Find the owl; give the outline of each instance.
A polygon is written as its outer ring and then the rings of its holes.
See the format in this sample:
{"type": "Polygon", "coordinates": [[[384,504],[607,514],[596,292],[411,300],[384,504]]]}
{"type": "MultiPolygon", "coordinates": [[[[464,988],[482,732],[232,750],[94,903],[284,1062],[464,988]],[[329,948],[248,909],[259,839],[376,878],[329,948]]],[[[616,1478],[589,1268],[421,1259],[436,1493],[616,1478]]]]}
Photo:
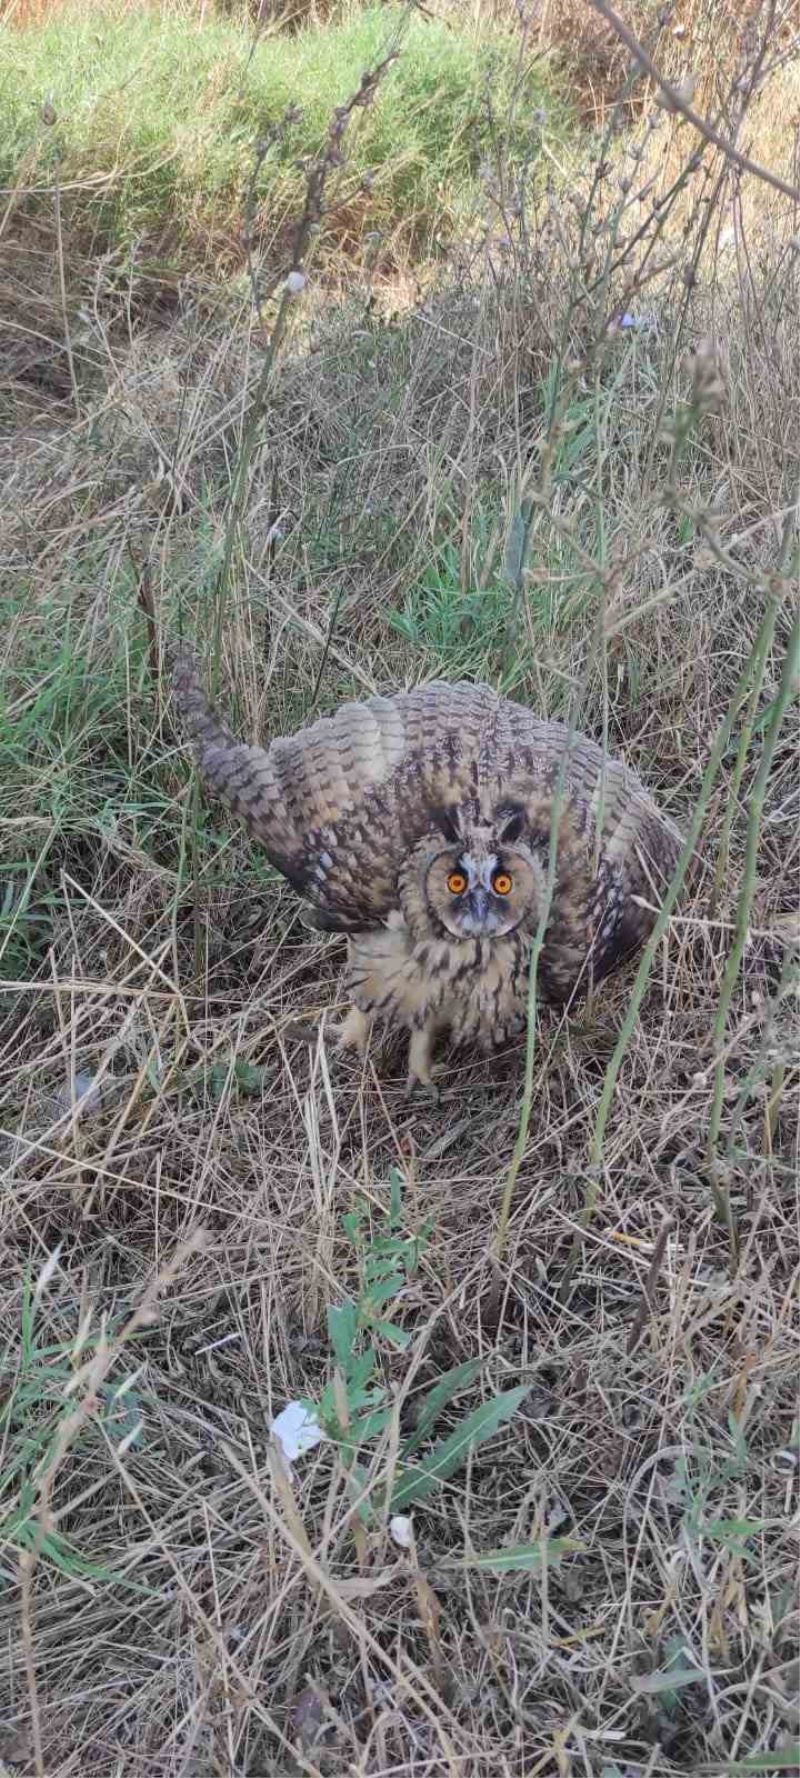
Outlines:
{"type": "Polygon", "coordinates": [[[681,834],[627,767],[606,755],[594,741],[501,696],[484,684],[436,682],[350,704],[265,748],[238,742],[206,697],[193,656],[183,648],[173,656],[174,693],[207,790],[223,799],[306,903],[314,927],[348,935],[350,1010],[337,1031],[340,1046],[364,1050],[375,1019],[401,1025],[408,1034],[408,1085],[432,1089],[433,1046],[440,1034],[487,1054],[525,1026],[531,946],[544,916],[545,923],[536,977],[542,998],[564,1005],[578,1000],[642,945],[651,930],[681,847],[681,834]]]}

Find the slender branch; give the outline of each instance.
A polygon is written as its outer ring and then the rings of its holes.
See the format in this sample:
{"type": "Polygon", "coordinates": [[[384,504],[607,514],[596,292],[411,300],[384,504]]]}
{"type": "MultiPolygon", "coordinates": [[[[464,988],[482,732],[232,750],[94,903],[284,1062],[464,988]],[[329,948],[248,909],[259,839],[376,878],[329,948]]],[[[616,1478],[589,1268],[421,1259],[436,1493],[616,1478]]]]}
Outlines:
{"type": "Polygon", "coordinates": [[[399,48],[393,48],[373,67],[363,73],[358,87],[347,102],[337,107],[332,115],[323,149],[307,170],[304,206],[295,226],[290,268],[284,282],[276,315],[242,436],[238,459],[232,480],[220,565],[214,589],[215,613],[212,666],[215,683],[218,674],[221,650],[223,607],[228,588],[234,548],[238,536],[251,458],[264,413],[274,366],[283,342],[293,301],[304,289],[306,281],[305,260],[324,215],[323,204],[327,180],[333,171],[344,164],[343,141],[353,113],[371,106],[382,80],[399,55],[399,48]]]}
{"type": "Polygon", "coordinates": [[[649,1313],[653,1313],[655,1309],[655,1289],[666,1251],[669,1237],[675,1227],[675,1219],[669,1214],[663,1221],[657,1235],[650,1266],[643,1288],[643,1293],[632,1324],[625,1351],[629,1357],[636,1349],[644,1332],[649,1313]]]}
{"type": "Polygon", "coordinates": [[[677,88],[660,74],[652,59],[622,18],[606,0],[590,0],[591,6],[603,17],[643,70],[658,87],[672,110],[683,116],[705,140],[716,146],[730,163],[762,180],[795,202],[800,201],[800,187],[794,186],[769,169],[753,161],[736,148],[733,142],[722,134],[688,104],[677,88]]]}

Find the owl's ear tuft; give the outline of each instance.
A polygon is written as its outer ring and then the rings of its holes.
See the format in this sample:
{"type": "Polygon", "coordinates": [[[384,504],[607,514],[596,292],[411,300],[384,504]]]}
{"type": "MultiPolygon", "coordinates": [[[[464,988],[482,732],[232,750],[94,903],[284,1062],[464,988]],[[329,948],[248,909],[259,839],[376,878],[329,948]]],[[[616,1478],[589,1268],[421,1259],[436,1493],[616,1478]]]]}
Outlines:
{"type": "Polygon", "coordinates": [[[462,838],[460,815],[459,809],[455,804],[450,807],[441,807],[431,810],[432,822],[439,830],[447,841],[454,844],[459,842],[462,838]]]}
{"type": "Polygon", "coordinates": [[[513,844],[520,840],[527,823],[526,811],[522,805],[508,802],[500,805],[494,812],[493,820],[497,837],[500,842],[507,844],[513,844]]]}

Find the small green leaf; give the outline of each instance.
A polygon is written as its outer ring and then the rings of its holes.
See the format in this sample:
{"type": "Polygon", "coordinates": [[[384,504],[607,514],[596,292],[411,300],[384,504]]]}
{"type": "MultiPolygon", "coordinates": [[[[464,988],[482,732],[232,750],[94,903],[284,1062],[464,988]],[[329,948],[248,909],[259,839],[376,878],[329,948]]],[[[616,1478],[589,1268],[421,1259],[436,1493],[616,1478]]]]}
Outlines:
{"type": "Polygon", "coordinates": [[[714,1520],[697,1527],[697,1535],[719,1540],[725,1542],[732,1539],[752,1537],[765,1529],[767,1522],[763,1520],[752,1520],[744,1518],[714,1520]]]}
{"type": "Polygon", "coordinates": [[[336,1359],[343,1371],[347,1372],[352,1353],[358,1325],[358,1311],[355,1303],[348,1301],[339,1306],[330,1306],[327,1315],[329,1337],[335,1354],[336,1359]]]}
{"type": "Polygon", "coordinates": [[[538,1572],[545,1566],[552,1568],[564,1555],[581,1552],[584,1546],[566,1536],[562,1538],[542,1539],[536,1542],[504,1547],[459,1558],[448,1559],[437,1565],[446,1569],[474,1570],[499,1574],[510,1572],[538,1572]]]}
{"type": "Polygon", "coordinates": [[[345,1232],[354,1247],[359,1246],[361,1234],[361,1227],[363,1219],[363,1208],[359,1207],[355,1210],[344,1215],[342,1219],[342,1224],[345,1232]]]}
{"type": "Polygon", "coordinates": [[[239,1057],[234,1064],[234,1076],[237,1084],[247,1095],[255,1095],[260,1094],[264,1083],[265,1071],[263,1067],[257,1066],[239,1057]]]}
{"type": "Polygon", "coordinates": [[[769,1752],[765,1752],[749,1755],[729,1766],[727,1770],[733,1773],[742,1773],[784,1771],[800,1771],[800,1740],[791,1746],[769,1752]]]}
{"type": "Polygon", "coordinates": [[[415,1430],[404,1443],[402,1453],[404,1460],[418,1449],[433,1428],[445,1406],[476,1378],[483,1365],[483,1358],[472,1358],[444,1373],[434,1387],[422,1397],[418,1405],[415,1430]]]}
{"type": "Polygon", "coordinates": [[[345,1479],[347,1491],[353,1500],[362,1497],[356,1509],[357,1517],[362,1524],[369,1524],[372,1516],[372,1508],[367,1497],[367,1486],[368,1478],[367,1473],[360,1464],[351,1461],[346,1468],[345,1479]]]}
{"type": "Polygon", "coordinates": [[[392,1511],[397,1511],[414,1501],[424,1498],[467,1461],[469,1453],[492,1437],[518,1410],[529,1391],[526,1384],[486,1401],[471,1414],[413,1470],[402,1475],[396,1485],[391,1498],[392,1511]]]}
{"type": "Polygon", "coordinates": [[[392,1300],[405,1285],[405,1274],[395,1273],[382,1282],[375,1281],[369,1285],[367,1297],[367,1304],[377,1306],[392,1300]]]}
{"type": "Polygon", "coordinates": [[[521,588],[530,523],[530,501],[523,501],[515,506],[508,529],[502,572],[505,580],[516,589],[521,588]]]}
{"type": "Polygon", "coordinates": [[[406,1265],[411,1242],[395,1237],[374,1241],[365,1258],[364,1270],[367,1281],[385,1279],[397,1265],[406,1265]]]}
{"type": "Polygon", "coordinates": [[[377,1356],[373,1347],[369,1347],[360,1355],[351,1361],[348,1372],[347,1385],[349,1398],[352,1393],[363,1389],[374,1371],[377,1360],[377,1356]]]}
{"type": "Polygon", "coordinates": [[[380,1408],[353,1421],[341,1440],[342,1446],[354,1449],[378,1436],[385,1428],[391,1416],[392,1408],[380,1408]]]}
{"type": "Polygon", "coordinates": [[[332,1383],[325,1387],[319,1402],[315,1402],[310,1398],[300,1397],[300,1402],[307,1415],[316,1418],[326,1431],[330,1431],[330,1423],[333,1418],[335,1422],[335,1403],[332,1383]]]}
{"type": "Polygon", "coordinates": [[[400,1223],[402,1212],[402,1200],[403,1178],[400,1170],[396,1167],[391,1167],[389,1176],[390,1186],[390,1197],[389,1218],[390,1226],[394,1228],[400,1223]]]}
{"type": "Polygon", "coordinates": [[[363,1408],[376,1406],[384,1400],[386,1391],[379,1387],[371,1387],[353,1388],[348,1381],[346,1390],[348,1409],[351,1415],[360,1412],[363,1408]]]}
{"type": "Polygon", "coordinates": [[[676,1667],[648,1674],[634,1675],[630,1677],[631,1690],[639,1694],[654,1695],[676,1691],[687,1686],[705,1682],[706,1675],[701,1671],[686,1667],[682,1668],[676,1667]]]}
{"type": "Polygon", "coordinates": [[[379,1321],[373,1324],[373,1332],[386,1340],[400,1350],[405,1350],[411,1342],[411,1334],[393,1322],[379,1321]]]}
{"type": "MultiPolygon", "coordinates": [[[[307,1412],[316,1418],[328,1434],[336,1440],[340,1437],[342,1430],[339,1422],[336,1392],[332,1383],[326,1386],[318,1403],[303,1398],[301,1404],[307,1412]]],[[[351,1417],[366,1408],[372,1409],[379,1406],[385,1398],[385,1390],[378,1387],[353,1387],[349,1382],[345,1385],[348,1411],[351,1417]]]]}

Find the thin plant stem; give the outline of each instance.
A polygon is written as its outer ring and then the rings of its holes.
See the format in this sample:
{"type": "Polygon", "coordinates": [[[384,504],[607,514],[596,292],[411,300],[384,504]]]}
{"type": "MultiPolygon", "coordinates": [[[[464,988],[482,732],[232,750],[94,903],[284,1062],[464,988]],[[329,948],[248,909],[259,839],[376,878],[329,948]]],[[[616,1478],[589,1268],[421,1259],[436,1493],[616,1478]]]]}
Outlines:
{"type": "MultiPolygon", "coordinates": [[[[621,1066],[633,1033],[654,958],[669,925],[670,918],[689,868],[701,833],[712,791],[738,715],[750,688],[751,679],[758,661],[762,662],[760,678],[775,625],[779,606],[776,598],[771,595],[753,646],[713,745],[685,841],[653,930],[642,954],[633,985],[627,1012],[606,1070],[596,1118],[589,1158],[590,1168],[598,1172],[602,1165],[606,1127],[621,1066]]],[[[591,1215],[596,1194],[596,1181],[584,1211],[586,1219],[591,1215]]]]}
{"type": "Polygon", "coordinates": [[[65,266],[61,198],[60,170],[57,162],[55,171],[54,192],[54,199],[60,298],[65,347],[76,419],[81,422],[81,405],[73,351],[69,319],[65,266]]]}
{"type": "Polygon", "coordinates": [[[343,164],[342,144],[354,111],[371,105],[381,81],[399,54],[399,49],[393,48],[374,67],[363,74],[357,89],[346,103],[336,108],[329,125],[325,146],[307,172],[305,202],[295,228],[290,268],[283,285],[275,319],[257,382],[251,409],[245,426],[231,488],[221,561],[215,584],[215,612],[212,651],[212,686],[216,686],[219,671],[224,604],[229,582],[231,565],[245,496],[250,463],[259,428],[265,412],[268,392],[275,365],[286,335],[291,306],[306,284],[306,264],[324,215],[323,202],[327,180],[333,170],[343,164]]]}
{"type": "MultiPolygon", "coordinates": [[[[762,1153],[766,1158],[771,1157],[782,1098],[785,1086],[786,1065],[783,1060],[775,1064],[771,1078],[767,1101],[765,1108],[762,1138],[762,1153]]],[[[795,992],[798,986],[795,980],[795,992]]]]}
{"type": "Polygon", "coordinates": [[[493,1255],[495,1266],[499,1267],[505,1248],[512,1202],[518,1176],[527,1144],[532,1108],[534,1071],[536,1047],[538,966],[549,920],[555,887],[558,856],[559,823],[568,759],[573,736],[570,732],[561,765],[555,791],[550,828],[548,864],[544,896],[530,957],[526,1020],[526,1048],[523,1093],[516,1139],[502,1195],[493,1255]]]}
{"type": "Polygon", "coordinates": [[[32,1578],[36,1557],[34,1552],[26,1550],[21,1553],[19,1561],[22,1637],[24,1652],[36,1778],[46,1778],[46,1770],[44,1762],[33,1628],[32,1578]]]}
{"type": "Polygon", "coordinates": [[[245,427],[231,488],[228,513],[223,543],[222,558],[215,585],[215,618],[212,645],[212,672],[215,682],[219,671],[224,603],[247,482],[248,471],[257,435],[265,410],[271,376],[286,330],[290,308],[295,294],[287,282],[283,288],[276,318],[262,364],[250,412],[245,427]]]}
{"type": "Polygon", "coordinates": [[[777,597],[771,595],[753,646],[713,745],[684,844],[653,929],[642,954],[632,988],[628,1008],[604,1077],[589,1155],[589,1176],[579,1220],[581,1232],[576,1234],[566,1261],[559,1292],[562,1301],[567,1299],[582,1249],[582,1233],[591,1222],[597,1206],[607,1124],[621,1067],[634,1031],[655,955],[668,928],[671,915],[690,867],[702,829],[712,791],[738,715],[747,696],[758,661],[762,664],[756,682],[762,683],[765,663],[780,606],[777,597]]]}
{"type": "MultiPolygon", "coordinates": [[[[710,908],[712,917],[717,913],[728,863],[731,828],[752,737],[760,687],[763,676],[763,661],[758,658],[754,664],[754,681],[741,735],[720,837],[710,908]]],[[[784,517],[778,566],[778,575],[785,576],[790,573],[793,541],[800,494],[799,487],[797,500],[789,506],[784,517]]],[[[722,551],[712,527],[704,525],[702,529],[705,540],[713,550],[723,567],[728,568],[733,565],[726,552],[722,551]]],[[[764,659],[770,638],[765,644],[764,659]]]]}
{"type": "MultiPolygon", "coordinates": [[[[743,1079],[739,1093],[729,1118],[726,1145],[726,1159],[731,1164],[735,1158],[736,1135],[757,1081],[766,1077],[769,1072],[769,1056],[775,1045],[775,1024],[777,1011],[787,999],[796,995],[800,986],[800,966],[789,948],[784,960],[777,989],[767,1008],[763,1023],[759,1055],[743,1079]]],[[[772,1071],[772,1089],[769,1096],[768,1109],[778,1089],[784,1064],[779,1060],[772,1071]]],[[[765,1124],[773,1124],[774,1116],[765,1114],[765,1124]]],[[[775,1098],[776,1112],[780,1100],[775,1098]]]]}
{"type": "MultiPolygon", "coordinates": [[[[765,798],[776,747],[785,716],[794,692],[794,682],[800,666],[800,616],[796,614],[787,646],[780,686],[765,736],[760,763],[751,795],[748,817],[743,878],[738,903],[735,937],[726,964],[713,1030],[713,1044],[716,1055],[722,1045],[735,986],[739,976],[746,945],[755,888],[759,840],[765,798]]],[[[708,1139],[708,1164],[715,1171],[722,1112],[725,1077],[724,1057],[717,1055],[708,1139]]],[[[730,1227],[730,1212],[726,1194],[717,1181],[714,1185],[715,1195],[724,1195],[724,1218],[730,1227]]]]}
{"type": "Polygon", "coordinates": [[[712,918],[717,914],[728,869],[730,842],[734,812],[737,807],[740,789],[749,752],[752,743],[753,729],[759,694],[761,663],[756,661],[753,683],[741,731],[738,750],[725,809],[718,848],[714,879],[710,900],[709,911],[712,918]]]}

